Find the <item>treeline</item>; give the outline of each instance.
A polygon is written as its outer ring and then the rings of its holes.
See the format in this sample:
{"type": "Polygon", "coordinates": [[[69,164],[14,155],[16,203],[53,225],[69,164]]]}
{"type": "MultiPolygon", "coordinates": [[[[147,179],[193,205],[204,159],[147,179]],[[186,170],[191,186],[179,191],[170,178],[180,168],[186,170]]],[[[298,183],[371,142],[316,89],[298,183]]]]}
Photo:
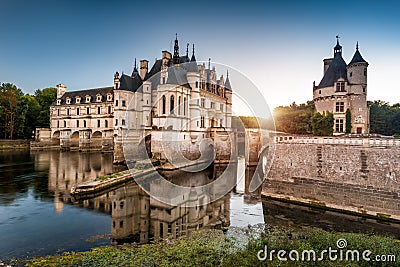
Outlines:
{"type": "Polygon", "coordinates": [[[57,92],[56,88],[46,88],[41,90],[39,89],[35,91],[34,95],[24,94],[20,88],[10,83],[2,83],[0,86],[0,138],[10,139],[25,138],[32,138],[33,132],[35,128],[45,127],[49,127],[49,107],[56,99],[57,92]]]}
{"type": "MultiPolygon", "coordinates": [[[[306,103],[298,105],[294,102],[289,106],[280,106],[274,109],[273,113],[276,130],[278,131],[295,134],[311,134],[319,136],[328,136],[333,134],[333,127],[334,123],[333,118],[333,114],[328,112],[324,114],[317,113],[313,101],[309,101],[306,103]]],[[[373,133],[385,135],[400,135],[400,103],[390,106],[387,102],[379,101],[367,102],[370,109],[370,133],[373,133]]],[[[345,132],[348,133],[351,131],[351,124],[349,123],[351,116],[350,110],[346,110],[346,119],[345,132]]]]}
{"type": "Polygon", "coordinates": [[[367,101],[370,108],[370,133],[377,133],[390,136],[395,134],[396,136],[400,135],[400,103],[395,104],[391,106],[386,102],[378,100],[373,102],[367,101]]]}

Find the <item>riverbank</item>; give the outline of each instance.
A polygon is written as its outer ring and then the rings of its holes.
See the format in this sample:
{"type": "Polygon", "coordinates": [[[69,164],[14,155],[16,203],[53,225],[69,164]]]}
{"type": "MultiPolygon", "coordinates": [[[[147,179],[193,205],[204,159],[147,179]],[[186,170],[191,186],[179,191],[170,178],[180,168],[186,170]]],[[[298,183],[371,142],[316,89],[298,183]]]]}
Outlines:
{"type": "Polygon", "coordinates": [[[11,261],[13,265],[25,264],[29,266],[230,266],[359,266],[400,266],[400,241],[386,237],[362,234],[329,232],[314,228],[305,228],[298,230],[290,228],[273,227],[266,225],[258,225],[253,227],[239,228],[232,227],[221,230],[202,230],[193,232],[189,237],[182,237],[176,240],[168,238],[158,243],[142,245],[104,246],[84,252],[68,252],[61,255],[55,255],[35,258],[25,261],[11,261]],[[330,255],[322,250],[333,249],[330,255]],[[278,253],[278,250],[286,251],[286,255],[282,252],[278,253]],[[298,251],[298,255],[290,251],[298,251]],[[358,257],[354,251],[359,251],[358,257]],[[306,257],[302,261],[303,253],[306,257]],[[315,259],[313,254],[311,250],[315,252],[315,259]],[[368,249],[371,253],[365,253],[368,249]],[[377,262],[378,256],[381,261],[377,262]],[[264,253],[267,247],[267,254],[264,253]]]}
{"type": "Polygon", "coordinates": [[[23,139],[15,140],[4,139],[0,139],[0,150],[4,150],[21,149],[29,149],[30,147],[30,141],[28,140],[23,139]]]}

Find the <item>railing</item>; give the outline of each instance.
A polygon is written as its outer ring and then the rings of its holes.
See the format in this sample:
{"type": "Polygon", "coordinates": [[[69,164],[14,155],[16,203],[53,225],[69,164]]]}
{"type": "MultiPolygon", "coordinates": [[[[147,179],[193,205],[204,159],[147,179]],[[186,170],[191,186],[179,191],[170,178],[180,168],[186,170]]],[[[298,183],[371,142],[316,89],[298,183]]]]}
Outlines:
{"type": "Polygon", "coordinates": [[[294,136],[276,136],[275,139],[276,143],[283,143],[306,144],[320,144],[341,145],[354,146],[375,147],[400,147],[400,139],[390,138],[355,138],[333,137],[316,137],[294,136]]]}

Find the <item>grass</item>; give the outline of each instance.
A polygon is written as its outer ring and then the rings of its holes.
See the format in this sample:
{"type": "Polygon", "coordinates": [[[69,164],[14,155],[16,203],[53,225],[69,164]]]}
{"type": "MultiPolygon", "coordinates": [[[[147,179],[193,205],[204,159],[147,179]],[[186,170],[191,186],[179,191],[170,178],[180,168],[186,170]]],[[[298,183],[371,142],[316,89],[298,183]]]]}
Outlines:
{"type": "Polygon", "coordinates": [[[130,169],[132,170],[127,170],[116,173],[111,174],[107,175],[101,176],[95,179],[97,181],[104,182],[108,180],[113,178],[117,178],[130,173],[142,170],[145,170],[150,168],[154,166],[155,167],[162,165],[160,160],[153,160],[152,163],[137,163],[134,168],[130,169]]]}
{"type": "Polygon", "coordinates": [[[168,239],[157,243],[142,245],[108,246],[96,248],[86,252],[70,252],[58,255],[34,258],[23,262],[14,261],[13,264],[25,264],[29,266],[225,266],[229,267],[240,266],[400,266],[400,241],[386,237],[362,234],[327,232],[319,229],[309,228],[301,230],[293,230],[269,226],[265,226],[262,230],[257,232],[251,229],[230,230],[225,234],[220,230],[202,230],[194,232],[188,237],[183,237],[177,240],[168,239]],[[266,260],[261,262],[257,257],[257,253],[267,246],[269,251],[273,249],[277,251],[283,249],[287,251],[294,250],[300,251],[314,249],[317,253],[317,259],[321,251],[330,247],[337,250],[336,243],[339,238],[347,240],[347,246],[343,249],[364,251],[368,249],[372,251],[371,259],[378,255],[395,255],[397,261],[393,262],[359,261],[329,261],[327,255],[324,261],[279,261],[276,254],[272,261],[266,260]]]}

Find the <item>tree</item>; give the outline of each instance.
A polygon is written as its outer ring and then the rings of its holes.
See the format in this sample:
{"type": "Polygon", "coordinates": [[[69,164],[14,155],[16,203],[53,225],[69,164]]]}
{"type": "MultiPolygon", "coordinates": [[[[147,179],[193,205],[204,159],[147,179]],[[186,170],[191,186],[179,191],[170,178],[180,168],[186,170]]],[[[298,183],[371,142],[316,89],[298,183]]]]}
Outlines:
{"type": "Polygon", "coordinates": [[[3,138],[8,138],[12,139],[14,136],[16,127],[17,119],[17,105],[21,96],[23,95],[22,91],[14,85],[10,83],[2,83],[0,89],[0,105],[2,108],[2,113],[3,115],[0,120],[0,127],[1,134],[5,137],[3,138]]]}
{"type": "Polygon", "coordinates": [[[38,114],[36,127],[49,127],[50,120],[50,116],[49,109],[51,105],[56,99],[57,93],[57,89],[55,88],[46,88],[42,90],[39,90],[39,89],[35,91],[35,97],[41,108],[40,113],[38,114]]]}
{"type": "Polygon", "coordinates": [[[319,136],[331,136],[333,133],[334,118],[332,113],[328,112],[326,114],[322,114],[318,112],[315,112],[313,116],[311,118],[312,131],[314,135],[319,136]]]}
{"type": "Polygon", "coordinates": [[[400,104],[395,104],[391,106],[386,102],[378,100],[373,102],[368,102],[370,110],[370,133],[376,133],[386,135],[396,135],[400,134],[400,104]]]}
{"type": "Polygon", "coordinates": [[[312,132],[311,122],[310,120],[313,115],[315,111],[314,101],[308,101],[307,103],[298,105],[294,102],[289,106],[280,106],[274,109],[273,115],[275,120],[276,130],[288,133],[299,134],[311,134],[312,132]]]}
{"type": "Polygon", "coordinates": [[[350,109],[347,109],[346,112],[346,122],[345,131],[346,133],[350,133],[352,128],[351,117],[351,113],[350,109]]]}
{"type": "Polygon", "coordinates": [[[36,128],[37,124],[37,119],[41,108],[38,102],[35,97],[27,94],[23,96],[19,100],[17,107],[17,114],[18,124],[17,122],[18,127],[17,136],[23,138],[32,138],[32,131],[36,128]]]}

